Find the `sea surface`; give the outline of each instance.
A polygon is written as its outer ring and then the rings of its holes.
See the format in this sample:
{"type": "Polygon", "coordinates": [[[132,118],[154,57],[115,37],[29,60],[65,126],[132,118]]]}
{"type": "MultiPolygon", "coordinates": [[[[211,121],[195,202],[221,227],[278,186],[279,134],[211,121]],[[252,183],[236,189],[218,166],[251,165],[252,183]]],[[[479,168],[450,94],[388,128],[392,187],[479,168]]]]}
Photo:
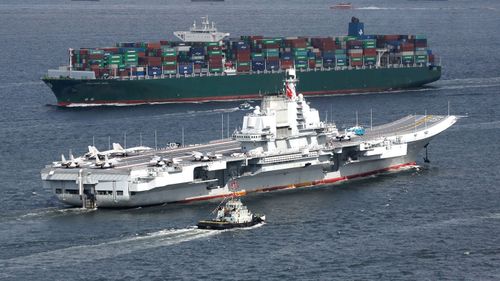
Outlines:
{"type": "Polygon", "coordinates": [[[103,0],[96,2],[61,0],[1,0],[0,9],[0,280],[500,280],[500,35],[500,3],[494,0],[406,1],[402,0],[352,1],[355,10],[330,10],[335,1],[231,0],[215,3],[193,3],[187,0],[103,0]],[[258,34],[270,36],[345,35],[351,16],[357,16],[364,22],[366,33],[391,34],[426,34],[432,50],[442,58],[443,79],[423,89],[390,93],[310,98],[311,107],[319,108],[322,118],[335,119],[339,127],[354,125],[356,110],[362,124],[368,125],[372,109],[374,125],[415,113],[444,114],[450,113],[464,116],[456,125],[434,139],[429,147],[429,165],[418,159],[419,168],[329,187],[258,195],[243,199],[252,211],[266,214],[268,221],[265,225],[250,229],[218,232],[197,230],[193,227],[198,220],[209,217],[217,202],[116,210],[85,210],[67,207],[55,200],[50,191],[42,188],[39,170],[69,151],[80,155],[93,141],[99,149],[107,149],[109,140],[122,143],[125,135],[129,146],[141,143],[153,146],[155,130],[160,145],[179,140],[184,127],[186,144],[200,143],[219,138],[239,126],[246,111],[238,109],[238,102],[219,102],[195,104],[116,107],[58,108],[54,96],[40,80],[45,71],[66,63],[68,48],[109,46],[119,41],[174,39],[171,32],[188,28],[194,20],[206,14],[218,23],[219,29],[235,35],[258,34]],[[221,132],[221,116],[230,124],[221,132]]]}

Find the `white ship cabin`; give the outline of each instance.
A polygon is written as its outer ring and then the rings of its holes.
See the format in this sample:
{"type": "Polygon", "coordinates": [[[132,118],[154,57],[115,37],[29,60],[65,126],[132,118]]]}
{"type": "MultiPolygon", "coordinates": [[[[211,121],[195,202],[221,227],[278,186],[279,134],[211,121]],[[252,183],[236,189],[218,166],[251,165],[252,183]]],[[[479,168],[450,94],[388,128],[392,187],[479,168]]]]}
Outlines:
{"type": "Polygon", "coordinates": [[[287,78],[285,81],[285,94],[264,97],[261,107],[256,107],[254,112],[244,117],[242,129],[234,134],[233,138],[241,143],[242,150],[247,153],[256,155],[267,152],[283,152],[293,150],[299,150],[316,146],[318,142],[317,136],[318,130],[322,131],[325,127],[324,123],[320,121],[318,110],[309,107],[302,94],[296,95],[295,88],[296,78],[294,68],[287,71],[287,78]]]}
{"type": "Polygon", "coordinates": [[[173,34],[178,38],[184,42],[219,42],[230,35],[229,33],[218,32],[214,22],[210,23],[207,17],[202,17],[201,27],[197,26],[195,21],[189,31],[175,31],[173,34]]]}

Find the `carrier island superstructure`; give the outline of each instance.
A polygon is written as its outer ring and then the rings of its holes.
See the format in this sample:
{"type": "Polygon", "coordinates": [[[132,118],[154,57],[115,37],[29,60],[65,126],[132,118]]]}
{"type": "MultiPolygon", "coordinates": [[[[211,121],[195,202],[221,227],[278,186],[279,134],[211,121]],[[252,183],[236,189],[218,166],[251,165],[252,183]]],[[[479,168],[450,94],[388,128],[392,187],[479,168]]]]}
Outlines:
{"type": "Polygon", "coordinates": [[[51,189],[60,201],[76,206],[119,207],[133,207],[159,204],[207,200],[232,195],[242,196],[255,193],[325,185],[368,176],[391,170],[397,170],[415,166],[417,156],[433,137],[447,129],[457,121],[457,116],[411,115],[396,121],[368,129],[363,135],[348,136],[334,124],[321,121],[317,110],[311,108],[302,95],[295,92],[296,74],[294,68],[286,71],[283,93],[264,97],[260,106],[244,117],[242,128],[234,133],[232,138],[192,147],[180,147],[161,150],[142,150],[131,156],[118,156],[114,154],[99,155],[91,150],[84,156],[55,162],[45,167],[40,173],[45,187],[51,189]]]}

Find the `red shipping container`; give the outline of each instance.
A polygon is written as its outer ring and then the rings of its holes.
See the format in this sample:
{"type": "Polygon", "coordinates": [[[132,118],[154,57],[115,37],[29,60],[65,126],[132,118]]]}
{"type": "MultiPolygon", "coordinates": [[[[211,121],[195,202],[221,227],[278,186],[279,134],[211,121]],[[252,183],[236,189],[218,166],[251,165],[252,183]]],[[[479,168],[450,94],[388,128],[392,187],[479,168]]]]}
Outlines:
{"type": "Polygon", "coordinates": [[[161,66],[162,62],[161,64],[161,57],[145,57],[145,61],[147,65],[152,66],[161,66]]]}
{"type": "Polygon", "coordinates": [[[165,40],[160,40],[160,44],[161,46],[165,46],[168,45],[169,42],[165,40]]]}
{"type": "Polygon", "coordinates": [[[140,58],[144,58],[146,56],[145,52],[137,52],[137,56],[140,58]]]}
{"type": "Polygon", "coordinates": [[[398,35],[384,35],[384,39],[387,41],[395,41],[399,40],[400,36],[398,35]]]}
{"type": "Polygon", "coordinates": [[[363,54],[366,56],[376,56],[377,54],[377,52],[375,48],[368,48],[370,49],[365,49],[363,50],[363,54]]]}
{"type": "Polygon", "coordinates": [[[348,55],[347,53],[348,57],[356,58],[361,57],[364,55],[361,53],[348,53],[348,55]]]}
{"type": "Polygon", "coordinates": [[[80,49],[79,52],[80,55],[84,55],[88,54],[88,49],[80,49]]]}
{"type": "Polygon", "coordinates": [[[146,45],[148,50],[155,49],[161,49],[161,45],[160,42],[150,42],[146,43],[146,45]]]}
{"type": "Polygon", "coordinates": [[[124,69],[126,70],[119,71],[119,76],[124,77],[131,75],[129,74],[129,70],[128,69],[124,69]]]}
{"type": "Polygon", "coordinates": [[[119,48],[115,47],[107,47],[103,48],[100,48],[106,52],[113,53],[117,53],[119,52],[119,48]]]}
{"type": "Polygon", "coordinates": [[[297,39],[298,40],[296,40],[291,43],[291,47],[294,48],[306,48],[307,46],[307,44],[305,40],[303,41],[301,41],[297,39]]]}
{"type": "Polygon", "coordinates": [[[401,47],[401,51],[405,52],[408,51],[414,51],[414,44],[408,43],[404,43],[400,45],[401,47]]]}
{"type": "Polygon", "coordinates": [[[281,63],[281,69],[288,69],[292,67],[293,65],[293,60],[282,60],[281,63]]]}
{"type": "Polygon", "coordinates": [[[168,62],[172,61],[176,61],[177,59],[177,57],[175,56],[168,56],[166,57],[161,57],[161,59],[163,62],[170,61],[168,62]]]}
{"type": "Polygon", "coordinates": [[[94,60],[103,59],[104,57],[104,55],[102,54],[91,54],[87,56],[89,57],[88,58],[92,60],[94,60]]]}
{"type": "Polygon", "coordinates": [[[239,61],[249,61],[250,59],[250,53],[246,54],[239,54],[239,52],[236,56],[236,59],[239,61]]]}
{"type": "Polygon", "coordinates": [[[359,67],[363,65],[363,62],[361,61],[359,62],[351,62],[350,65],[354,67],[359,67]]]}
{"type": "Polygon", "coordinates": [[[237,66],[237,72],[249,72],[250,70],[250,66],[237,66]]]}
{"type": "Polygon", "coordinates": [[[251,35],[253,36],[249,36],[250,41],[261,40],[263,39],[263,36],[259,35],[251,35]]]}
{"type": "Polygon", "coordinates": [[[177,65],[164,65],[163,68],[165,70],[175,70],[177,69],[177,65]]]}
{"type": "Polygon", "coordinates": [[[208,46],[207,49],[209,51],[218,51],[222,49],[220,46],[208,46]]]}

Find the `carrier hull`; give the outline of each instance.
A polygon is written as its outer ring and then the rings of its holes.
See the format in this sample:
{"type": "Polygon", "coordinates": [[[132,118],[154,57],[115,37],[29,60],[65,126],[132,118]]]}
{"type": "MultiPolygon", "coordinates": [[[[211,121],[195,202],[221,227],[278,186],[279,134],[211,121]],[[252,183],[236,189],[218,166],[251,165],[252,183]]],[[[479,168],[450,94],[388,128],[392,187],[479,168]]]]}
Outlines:
{"type": "MultiPolygon", "coordinates": [[[[409,144],[407,154],[403,156],[385,159],[350,163],[342,163],[338,171],[325,173],[324,166],[303,166],[299,168],[274,171],[252,176],[238,178],[238,186],[234,191],[237,196],[255,195],[261,193],[299,189],[305,189],[313,187],[330,186],[389,172],[403,171],[415,167],[417,156],[424,146],[429,143],[430,138],[409,144]]],[[[148,191],[138,192],[125,192],[124,196],[108,195],[97,195],[97,206],[104,208],[126,208],[174,203],[188,203],[202,201],[216,200],[228,196],[227,189],[218,193],[214,190],[208,189],[205,183],[190,183],[186,184],[170,185],[158,187],[148,191]]],[[[45,187],[53,190],[60,201],[73,206],[82,206],[82,200],[78,194],[57,193],[55,188],[61,188],[60,184],[49,181],[44,181],[45,187]]],[[[73,180],[70,184],[75,188],[76,184],[73,180]]]]}

